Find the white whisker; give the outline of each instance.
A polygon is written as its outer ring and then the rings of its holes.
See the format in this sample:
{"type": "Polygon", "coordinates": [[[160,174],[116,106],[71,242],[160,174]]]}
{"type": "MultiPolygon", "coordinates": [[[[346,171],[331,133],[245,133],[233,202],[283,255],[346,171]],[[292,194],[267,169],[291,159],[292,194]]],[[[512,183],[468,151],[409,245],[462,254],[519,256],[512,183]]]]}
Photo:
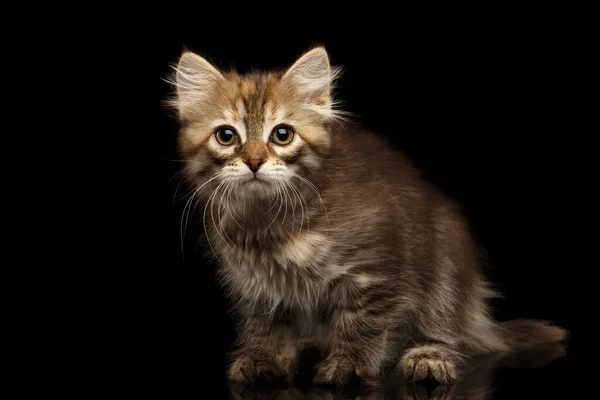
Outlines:
{"type": "Polygon", "coordinates": [[[222,219],[223,219],[223,210],[227,211],[226,202],[226,198],[228,190],[231,185],[231,179],[227,179],[225,186],[220,195],[218,209],[217,207],[217,212],[218,224],[222,232],[231,244],[233,245],[233,242],[225,230],[222,219]]]}
{"type": "Polygon", "coordinates": [[[268,211],[263,212],[263,215],[269,214],[271,210],[278,204],[277,201],[277,197],[273,196],[272,203],[271,207],[267,210],[268,211]]]}
{"type": "Polygon", "coordinates": [[[231,206],[231,198],[233,190],[235,183],[234,185],[233,180],[228,187],[226,202],[227,207],[226,208],[233,221],[235,222],[240,229],[246,233],[247,233],[246,229],[240,225],[241,224],[237,221],[236,216],[240,218],[243,222],[245,222],[244,218],[241,217],[237,212],[236,208],[231,206]]]}
{"type": "MultiPolygon", "coordinates": [[[[203,212],[203,225],[206,236],[207,241],[215,258],[220,262],[216,252],[215,251],[211,241],[210,242],[210,237],[207,226],[206,225],[206,212],[209,205],[210,203],[211,205],[215,194],[219,188],[220,188],[223,183],[224,182],[221,182],[218,187],[214,190],[213,191],[206,202],[203,212]]],[[[211,206],[211,211],[212,209],[212,204],[211,206]]]]}
{"type": "MultiPolygon", "coordinates": [[[[300,203],[302,213],[301,218],[300,230],[299,231],[297,236],[297,240],[299,238],[302,231],[304,225],[305,211],[305,202],[303,201],[301,192],[298,189],[292,182],[288,182],[289,185],[292,190],[295,194],[300,203]]],[[[307,225],[308,223],[308,207],[306,207],[307,221],[307,225]]],[[[307,231],[308,229],[308,224],[307,226],[307,231]]]]}
{"type": "Polygon", "coordinates": [[[218,173],[213,175],[209,180],[194,190],[192,192],[185,204],[182,214],[180,226],[180,234],[182,257],[184,254],[184,237],[187,230],[187,226],[189,217],[195,196],[202,188],[214,180],[223,175],[223,173],[218,173]]]}
{"type": "Polygon", "coordinates": [[[273,219],[265,229],[263,233],[266,233],[270,227],[274,222],[277,218],[280,213],[281,209],[283,205],[282,196],[282,194],[279,188],[279,186],[277,186],[277,197],[276,197],[279,204],[279,207],[273,219]]]}
{"type": "Polygon", "coordinates": [[[322,198],[318,189],[314,184],[307,179],[297,174],[293,173],[292,172],[292,176],[299,179],[302,183],[304,183],[316,194],[325,214],[328,223],[329,225],[329,220],[326,208],[322,198]]]}
{"type": "Polygon", "coordinates": [[[187,220],[189,217],[189,213],[186,214],[188,207],[191,208],[191,202],[193,201],[194,197],[201,188],[198,188],[190,195],[184,206],[181,219],[180,226],[180,236],[182,256],[184,255],[184,237],[187,230],[187,220]]]}
{"type": "Polygon", "coordinates": [[[277,182],[278,185],[281,189],[283,195],[283,199],[285,203],[284,215],[281,224],[283,225],[285,221],[285,219],[287,215],[287,199],[284,185],[280,182],[277,182]]]}
{"type": "Polygon", "coordinates": [[[292,224],[291,228],[290,235],[293,234],[296,222],[295,219],[295,211],[297,202],[296,201],[290,193],[289,184],[286,180],[282,180],[283,188],[285,192],[286,196],[286,207],[287,205],[288,198],[291,208],[292,212],[291,221],[292,219],[292,224]]]}
{"type": "MultiPolygon", "coordinates": [[[[223,234],[217,225],[216,221],[214,217],[214,200],[216,199],[219,192],[229,181],[230,180],[223,180],[215,190],[211,196],[208,202],[209,204],[210,202],[210,209],[211,219],[213,223],[213,225],[217,233],[226,244],[228,246],[229,246],[229,242],[228,241],[223,235],[223,234]]],[[[219,206],[217,212],[219,213],[219,206]]],[[[220,205],[221,202],[219,200],[219,205],[220,205]]]]}

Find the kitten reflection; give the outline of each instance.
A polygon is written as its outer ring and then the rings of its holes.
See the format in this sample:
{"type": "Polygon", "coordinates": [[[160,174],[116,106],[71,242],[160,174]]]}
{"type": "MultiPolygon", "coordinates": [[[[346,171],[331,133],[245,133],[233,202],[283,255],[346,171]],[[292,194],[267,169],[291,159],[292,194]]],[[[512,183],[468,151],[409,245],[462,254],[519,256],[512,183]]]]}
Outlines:
{"type": "Polygon", "coordinates": [[[523,352],[509,356],[481,357],[471,360],[465,367],[463,371],[464,378],[451,385],[446,385],[427,382],[414,383],[408,382],[400,375],[395,373],[388,376],[383,386],[376,388],[364,388],[358,387],[341,390],[332,390],[314,387],[309,388],[262,386],[247,386],[230,382],[231,399],[236,400],[339,400],[345,399],[364,400],[460,400],[480,400],[489,399],[494,389],[493,380],[495,372],[500,368],[509,368],[530,369],[542,367],[565,355],[567,350],[564,344],[557,343],[540,347],[534,350],[523,352]]]}

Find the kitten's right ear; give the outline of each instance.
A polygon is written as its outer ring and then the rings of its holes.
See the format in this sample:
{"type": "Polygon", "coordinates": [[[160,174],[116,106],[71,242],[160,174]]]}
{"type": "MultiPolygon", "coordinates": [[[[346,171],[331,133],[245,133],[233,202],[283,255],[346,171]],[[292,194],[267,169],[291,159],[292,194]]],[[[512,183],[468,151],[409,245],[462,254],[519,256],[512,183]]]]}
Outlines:
{"type": "Polygon", "coordinates": [[[300,92],[308,97],[311,101],[316,102],[325,101],[329,104],[331,86],[336,77],[337,71],[331,67],[328,54],[324,47],[318,46],[303,54],[286,72],[283,79],[292,83],[300,92]]]}
{"type": "Polygon", "coordinates": [[[205,98],[224,77],[215,67],[202,57],[192,52],[187,51],[182,54],[175,69],[175,76],[173,80],[176,90],[175,106],[181,116],[188,114],[194,105],[205,98]]]}
{"type": "Polygon", "coordinates": [[[341,68],[331,66],[328,53],[323,46],[317,46],[300,56],[293,65],[287,69],[282,78],[282,81],[294,87],[300,95],[304,108],[314,111],[320,114],[330,121],[338,120],[342,120],[344,112],[334,108],[336,102],[333,98],[332,91],[334,84],[341,72],[341,68]]]}

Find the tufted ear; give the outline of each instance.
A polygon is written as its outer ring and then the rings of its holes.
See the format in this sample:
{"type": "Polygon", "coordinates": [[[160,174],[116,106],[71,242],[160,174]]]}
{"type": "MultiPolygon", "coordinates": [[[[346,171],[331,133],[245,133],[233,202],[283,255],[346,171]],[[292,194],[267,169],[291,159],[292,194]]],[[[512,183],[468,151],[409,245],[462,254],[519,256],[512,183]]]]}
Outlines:
{"type": "Polygon", "coordinates": [[[283,78],[296,87],[301,94],[305,95],[312,101],[316,103],[322,102],[329,103],[330,99],[332,84],[337,76],[337,70],[331,67],[327,52],[324,47],[319,46],[312,49],[301,56],[286,72],[283,78]]]}
{"type": "Polygon", "coordinates": [[[174,83],[176,88],[176,98],[173,103],[175,107],[181,115],[187,114],[193,106],[204,99],[224,77],[219,71],[204,58],[194,53],[188,51],[182,54],[175,69],[174,83]]]}

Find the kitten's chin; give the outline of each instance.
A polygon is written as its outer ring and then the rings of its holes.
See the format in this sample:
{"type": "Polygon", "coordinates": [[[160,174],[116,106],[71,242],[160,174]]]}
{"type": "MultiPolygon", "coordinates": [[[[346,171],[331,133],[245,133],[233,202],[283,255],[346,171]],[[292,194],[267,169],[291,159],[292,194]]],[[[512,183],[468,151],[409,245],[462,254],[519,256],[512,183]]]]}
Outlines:
{"type": "Polygon", "coordinates": [[[259,178],[253,178],[244,182],[243,184],[246,189],[250,189],[263,190],[269,186],[267,181],[264,180],[259,178]]]}
{"type": "Polygon", "coordinates": [[[243,181],[240,187],[243,191],[253,198],[268,197],[272,196],[276,190],[276,186],[274,181],[263,176],[256,176],[243,181]]]}

